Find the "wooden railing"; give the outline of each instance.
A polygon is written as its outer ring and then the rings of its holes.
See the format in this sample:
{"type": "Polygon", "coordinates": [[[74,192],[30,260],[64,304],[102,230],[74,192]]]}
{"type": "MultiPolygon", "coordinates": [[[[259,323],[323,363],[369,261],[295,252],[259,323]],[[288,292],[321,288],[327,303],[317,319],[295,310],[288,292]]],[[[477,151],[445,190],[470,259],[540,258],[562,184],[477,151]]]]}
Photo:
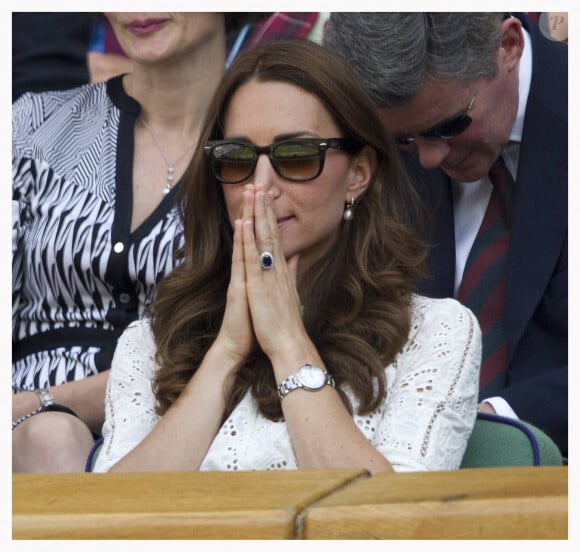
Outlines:
{"type": "Polygon", "coordinates": [[[13,539],[458,539],[568,539],[568,484],[567,467],[469,469],[447,472],[369,475],[364,470],[305,470],[262,472],[189,472],[110,474],[13,474],[13,539]]]}

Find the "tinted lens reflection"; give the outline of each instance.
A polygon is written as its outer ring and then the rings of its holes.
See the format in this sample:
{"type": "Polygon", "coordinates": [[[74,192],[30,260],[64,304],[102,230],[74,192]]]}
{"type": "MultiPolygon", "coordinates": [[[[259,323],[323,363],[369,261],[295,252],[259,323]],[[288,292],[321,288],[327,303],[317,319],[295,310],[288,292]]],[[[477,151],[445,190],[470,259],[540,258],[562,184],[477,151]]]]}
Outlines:
{"type": "Polygon", "coordinates": [[[320,153],[317,145],[306,142],[296,141],[286,141],[275,146],[272,155],[281,175],[289,179],[298,180],[306,180],[314,177],[318,174],[320,165],[320,153]]]}
{"type": "Polygon", "coordinates": [[[241,144],[230,143],[217,146],[212,150],[212,161],[214,170],[224,182],[241,182],[249,177],[253,169],[254,165],[255,155],[252,149],[241,144]]]}

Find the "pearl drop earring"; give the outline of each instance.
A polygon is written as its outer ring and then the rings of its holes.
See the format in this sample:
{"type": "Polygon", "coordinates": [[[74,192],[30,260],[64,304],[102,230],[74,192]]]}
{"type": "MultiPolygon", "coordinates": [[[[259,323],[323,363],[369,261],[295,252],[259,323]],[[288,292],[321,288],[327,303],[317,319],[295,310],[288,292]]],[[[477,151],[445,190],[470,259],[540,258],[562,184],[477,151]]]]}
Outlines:
{"type": "Polygon", "coordinates": [[[352,209],[354,202],[354,200],[350,199],[352,200],[347,200],[343,214],[343,220],[347,222],[351,221],[353,217],[353,209],[352,209]]]}

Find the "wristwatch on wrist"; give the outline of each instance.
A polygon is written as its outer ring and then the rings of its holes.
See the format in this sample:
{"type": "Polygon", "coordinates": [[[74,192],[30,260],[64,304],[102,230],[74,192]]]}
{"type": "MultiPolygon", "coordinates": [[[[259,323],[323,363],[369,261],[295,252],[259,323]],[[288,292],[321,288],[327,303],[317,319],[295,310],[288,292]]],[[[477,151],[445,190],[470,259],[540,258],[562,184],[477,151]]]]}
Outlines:
{"type": "Polygon", "coordinates": [[[36,389],[34,391],[39,398],[41,403],[42,409],[52,405],[57,404],[54,398],[48,389],[36,389]]]}
{"type": "Polygon", "coordinates": [[[299,370],[292,374],[278,386],[278,395],[280,400],[293,390],[301,388],[310,391],[317,391],[328,385],[335,387],[335,383],[333,377],[321,368],[310,364],[304,364],[299,370]]]}

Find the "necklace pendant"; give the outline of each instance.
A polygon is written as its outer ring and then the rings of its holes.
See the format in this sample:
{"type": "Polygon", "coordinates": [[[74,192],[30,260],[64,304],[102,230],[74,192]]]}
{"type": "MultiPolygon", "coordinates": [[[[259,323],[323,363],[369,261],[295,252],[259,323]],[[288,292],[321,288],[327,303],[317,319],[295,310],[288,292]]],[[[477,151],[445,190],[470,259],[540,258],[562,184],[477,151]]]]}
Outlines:
{"type": "Polygon", "coordinates": [[[167,180],[163,190],[163,194],[166,195],[170,193],[173,188],[174,180],[174,165],[184,157],[194,146],[195,142],[190,145],[173,163],[169,162],[165,154],[159,144],[151,128],[141,116],[139,119],[152,138],[153,142],[165,163],[167,170],[167,180]]]}
{"type": "Polygon", "coordinates": [[[174,173],[174,166],[170,163],[167,168],[167,181],[163,191],[164,195],[167,195],[171,191],[173,187],[174,173]]]}

